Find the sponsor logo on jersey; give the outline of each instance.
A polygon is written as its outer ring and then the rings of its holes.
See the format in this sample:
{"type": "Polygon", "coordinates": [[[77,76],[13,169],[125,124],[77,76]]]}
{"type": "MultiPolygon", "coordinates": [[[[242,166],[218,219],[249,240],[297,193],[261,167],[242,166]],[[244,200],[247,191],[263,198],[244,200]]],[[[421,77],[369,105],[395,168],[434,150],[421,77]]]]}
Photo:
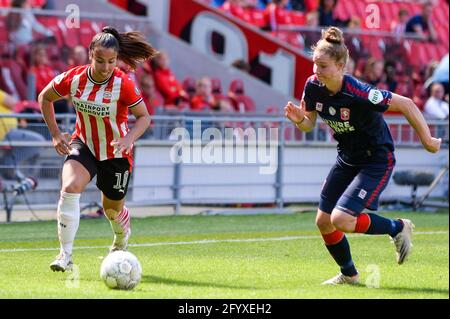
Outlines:
{"type": "Polygon", "coordinates": [[[322,112],[323,108],[323,104],[319,102],[316,102],[316,106],[315,107],[318,112],[322,112]]]}
{"type": "Polygon", "coordinates": [[[334,121],[326,119],[323,119],[323,121],[327,124],[333,129],[335,133],[341,134],[342,133],[346,133],[355,131],[355,127],[351,125],[349,121],[343,121],[345,122],[338,121],[334,121]]]}
{"type": "Polygon", "coordinates": [[[73,103],[77,111],[91,115],[101,117],[109,117],[110,113],[110,110],[108,106],[104,104],[98,104],[91,102],[86,101],[82,101],[76,98],[73,98],[73,103]]]}
{"type": "Polygon", "coordinates": [[[381,92],[381,91],[375,89],[371,89],[369,92],[368,98],[370,102],[371,102],[374,104],[378,104],[383,101],[384,98],[381,92]]]}
{"type": "Polygon", "coordinates": [[[367,193],[367,191],[363,189],[361,189],[358,195],[358,197],[361,197],[359,198],[364,199],[366,197],[367,193]]]}
{"type": "Polygon", "coordinates": [[[350,118],[350,109],[346,108],[341,108],[340,111],[340,116],[343,121],[348,121],[350,118]]]}
{"type": "Polygon", "coordinates": [[[336,114],[336,109],[332,108],[334,107],[329,107],[329,114],[333,116],[336,114]]]}

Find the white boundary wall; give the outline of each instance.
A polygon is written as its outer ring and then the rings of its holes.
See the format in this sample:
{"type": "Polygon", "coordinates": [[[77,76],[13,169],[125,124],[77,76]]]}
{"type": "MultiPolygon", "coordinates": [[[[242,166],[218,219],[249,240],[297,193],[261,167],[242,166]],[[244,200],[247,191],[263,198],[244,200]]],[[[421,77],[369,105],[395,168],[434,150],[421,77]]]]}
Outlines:
{"type": "MultiPolygon", "coordinates": [[[[179,196],[182,203],[217,204],[230,202],[234,203],[239,202],[274,202],[276,197],[276,174],[260,174],[260,164],[203,164],[181,164],[179,168],[179,182],[181,186],[179,196]]],[[[286,145],[283,154],[282,181],[282,195],[284,203],[303,202],[318,202],[319,196],[322,184],[336,158],[336,146],[312,146],[286,145]]],[[[156,144],[145,140],[136,150],[135,165],[133,183],[132,202],[168,202],[173,200],[173,188],[175,177],[175,164],[171,161],[170,152],[173,143],[167,142],[160,142],[156,144]]],[[[448,161],[448,149],[443,149],[437,154],[431,154],[420,148],[398,147],[396,151],[397,162],[394,171],[414,169],[431,172],[436,175],[444,164],[448,161]]],[[[391,179],[387,187],[382,194],[381,200],[393,200],[401,198],[410,198],[411,188],[406,186],[398,186],[391,179]]],[[[430,196],[442,196],[448,186],[448,179],[443,179],[430,196]]],[[[423,194],[427,187],[419,187],[418,195],[423,194]]]]}

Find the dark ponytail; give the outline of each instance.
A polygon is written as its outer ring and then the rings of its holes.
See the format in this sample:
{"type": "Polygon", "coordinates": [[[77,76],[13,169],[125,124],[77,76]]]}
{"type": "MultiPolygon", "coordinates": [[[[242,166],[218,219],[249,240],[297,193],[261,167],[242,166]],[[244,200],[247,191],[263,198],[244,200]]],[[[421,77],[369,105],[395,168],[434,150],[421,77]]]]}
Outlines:
{"type": "Polygon", "coordinates": [[[106,26],[101,30],[103,31],[95,35],[90,44],[89,48],[90,52],[94,50],[97,45],[106,48],[112,48],[118,52],[118,58],[131,67],[131,69],[135,70],[138,63],[142,62],[148,59],[151,59],[159,53],[151,44],[147,42],[144,36],[141,32],[135,31],[120,33],[114,28],[110,26],[106,26]]]}

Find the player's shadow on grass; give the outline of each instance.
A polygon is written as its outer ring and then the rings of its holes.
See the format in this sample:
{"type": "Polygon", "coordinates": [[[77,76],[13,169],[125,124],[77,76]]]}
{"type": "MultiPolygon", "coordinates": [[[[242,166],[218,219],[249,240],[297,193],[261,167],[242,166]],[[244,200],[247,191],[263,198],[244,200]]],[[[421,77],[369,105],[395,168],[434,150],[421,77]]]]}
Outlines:
{"type": "Polygon", "coordinates": [[[385,290],[402,293],[411,292],[421,293],[438,294],[444,294],[449,295],[449,291],[448,289],[430,288],[425,288],[415,287],[417,288],[411,287],[388,287],[382,286],[378,289],[383,290],[385,290]]]}
{"type": "Polygon", "coordinates": [[[259,288],[254,287],[242,286],[237,286],[222,284],[207,282],[193,281],[181,280],[166,278],[150,275],[143,275],[141,281],[141,282],[161,284],[176,285],[180,286],[201,287],[226,288],[233,289],[250,289],[254,290],[259,288]]]}

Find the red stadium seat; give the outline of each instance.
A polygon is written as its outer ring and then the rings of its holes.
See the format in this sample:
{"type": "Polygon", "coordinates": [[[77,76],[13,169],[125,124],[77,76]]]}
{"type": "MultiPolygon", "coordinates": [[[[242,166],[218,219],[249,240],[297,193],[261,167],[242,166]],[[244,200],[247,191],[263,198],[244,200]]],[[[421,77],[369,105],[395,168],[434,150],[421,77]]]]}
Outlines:
{"type": "Polygon", "coordinates": [[[62,31],[60,25],[65,23],[58,17],[50,16],[37,16],[37,20],[48,29],[52,31],[55,37],[57,45],[61,48],[64,43],[64,41],[62,31]]]}
{"type": "Polygon", "coordinates": [[[90,44],[92,39],[97,33],[101,32],[101,26],[95,22],[93,21],[88,20],[84,20],[80,22],[79,38],[80,36],[80,44],[85,47],[89,47],[90,44]]]}
{"type": "Polygon", "coordinates": [[[235,98],[231,100],[235,105],[235,110],[241,113],[245,113],[254,112],[256,111],[256,107],[254,102],[249,96],[243,95],[239,95],[241,96],[235,96],[235,98]]]}
{"type": "Polygon", "coordinates": [[[244,85],[242,80],[240,79],[236,79],[231,81],[229,89],[229,92],[231,92],[237,95],[240,95],[245,94],[244,85]]]}
{"type": "Polygon", "coordinates": [[[182,85],[184,90],[186,91],[191,98],[195,95],[196,91],[196,82],[195,78],[191,77],[186,77],[183,81],[182,85]]]}
{"type": "Polygon", "coordinates": [[[231,81],[228,93],[228,96],[232,102],[234,107],[237,112],[245,113],[250,112],[256,112],[256,106],[252,98],[246,95],[245,96],[244,82],[240,79],[236,79],[231,81]]]}
{"type": "Polygon", "coordinates": [[[222,95],[222,89],[221,80],[218,78],[211,78],[211,80],[212,94],[216,96],[218,95],[222,95]]]}
{"type": "Polygon", "coordinates": [[[2,16],[0,16],[0,30],[2,30],[0,33],[0,43],[6,42],[9,40],[8,31],[6,25],[6,18],[2,16]]]}
{"type": "Polygon", "coordinates": [[[265,26],[267,23],[264,13],[264,10],[255,8],[250,8],[252,9],[247,9],[247,10],[251,17],[251,23],[255,26],[260,28],[265,26]]]}
{"type": "Polygon", "coordinates": [[[296,11],[292,10],[294,11],[290,11],[291,21],[292,19],[292,24],[298,26],[305,25],[306,21],[306,18],[304,13],[302,12],[296,11]]]}

